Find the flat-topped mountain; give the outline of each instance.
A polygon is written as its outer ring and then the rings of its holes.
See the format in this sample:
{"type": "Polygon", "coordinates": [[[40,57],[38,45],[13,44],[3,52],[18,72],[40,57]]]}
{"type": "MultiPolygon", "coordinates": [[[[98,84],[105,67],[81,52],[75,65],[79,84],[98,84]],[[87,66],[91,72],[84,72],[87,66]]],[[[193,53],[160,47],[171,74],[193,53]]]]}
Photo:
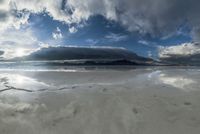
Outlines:
{"type": "MultiPolygon", "coordinates": [[[[108,63],[104,61],[107,61],[115,64],[119,63],[126,64],[134,64],[134,63],[138,64],[142,64],[150,62],[154,61],[153,60],[149,58],[146,58],[139,56],[136,54],[126,49],[120,48],[94,48],[76,47],[51,47],[47,48],[43,48],[35,52],[34,52],[27,56],[15,58],[14,60],[36,61],[50,60],[77,60],[96,61],[103,61],[105,65],[106,64],[108,63]]],[[[99,64],[99,63],[100,62],[96,63],[99,64]]]]}

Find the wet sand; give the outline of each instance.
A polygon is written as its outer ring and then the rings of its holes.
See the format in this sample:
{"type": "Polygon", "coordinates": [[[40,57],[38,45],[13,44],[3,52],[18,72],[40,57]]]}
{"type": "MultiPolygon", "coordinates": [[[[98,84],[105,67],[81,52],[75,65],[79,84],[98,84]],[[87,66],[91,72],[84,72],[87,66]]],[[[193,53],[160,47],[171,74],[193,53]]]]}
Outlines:
{"type": "Polygon", "coordinates": [[[184,68],[180,69],[170,68],[144,68],[140,69],[124,69],[120,70],[110,69],[84,70],[58,71],[0,71],[0,133],[3,134],[199,134],[200,130],[200,69],[192,69],[184,68]]]}

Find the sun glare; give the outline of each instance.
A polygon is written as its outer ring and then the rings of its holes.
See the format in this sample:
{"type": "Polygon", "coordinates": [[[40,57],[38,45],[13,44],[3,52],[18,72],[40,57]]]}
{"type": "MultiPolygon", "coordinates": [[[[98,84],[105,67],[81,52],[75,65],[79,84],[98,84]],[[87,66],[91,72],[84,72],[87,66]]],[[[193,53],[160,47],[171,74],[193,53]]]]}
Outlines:
{"type": "Polygon", "coordinates": [[[16,51],[16,57],[21,57],[25,55],[26,53],[25,54],[25,49],[21,48],[18,48],[16,51]]]}

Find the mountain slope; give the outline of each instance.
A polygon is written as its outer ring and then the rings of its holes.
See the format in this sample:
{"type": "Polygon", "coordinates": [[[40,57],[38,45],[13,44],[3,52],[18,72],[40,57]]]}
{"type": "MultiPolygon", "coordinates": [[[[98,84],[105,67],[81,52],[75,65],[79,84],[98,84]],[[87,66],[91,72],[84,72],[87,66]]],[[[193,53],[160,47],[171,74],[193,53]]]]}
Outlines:
{"type": "Polygon", "coordinates": [[[48,48],[43,48],[27,56],[19,58],[14,59],[17,60],[26,60],[24,61],[31,60],[37,61],[44,60],[91,60],[98,61],[96,60],[109,61],[115,61],[119,60],[130,61],[138,63],[142,63],[151,62],[154,60],[147,58],[141,57],[130,51],[125,49],[117,48],[94,48],[74,47],[50,47],[48,48]]]}

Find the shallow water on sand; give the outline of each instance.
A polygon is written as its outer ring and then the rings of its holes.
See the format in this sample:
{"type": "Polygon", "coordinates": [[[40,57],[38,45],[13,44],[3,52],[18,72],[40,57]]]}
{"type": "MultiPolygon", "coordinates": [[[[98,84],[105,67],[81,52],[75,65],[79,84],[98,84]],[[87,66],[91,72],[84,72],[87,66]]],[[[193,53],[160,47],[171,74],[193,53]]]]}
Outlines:
{"type": "Polygon", "coordinates": [[[191,68],[189,67],[143,67],[133,68],[127,67],[107,68],[105,67],[101,68],[91,67],[89,68],[74,68],[58,70],[58,69],[35,70],[11,69],[13,70],[3,69],[0,70],[0,133],[3,134],[91,134],[152,134],[158,133],[167,134],[198,134],[200,130],[200,69],[196,67],[191,68]]]}

